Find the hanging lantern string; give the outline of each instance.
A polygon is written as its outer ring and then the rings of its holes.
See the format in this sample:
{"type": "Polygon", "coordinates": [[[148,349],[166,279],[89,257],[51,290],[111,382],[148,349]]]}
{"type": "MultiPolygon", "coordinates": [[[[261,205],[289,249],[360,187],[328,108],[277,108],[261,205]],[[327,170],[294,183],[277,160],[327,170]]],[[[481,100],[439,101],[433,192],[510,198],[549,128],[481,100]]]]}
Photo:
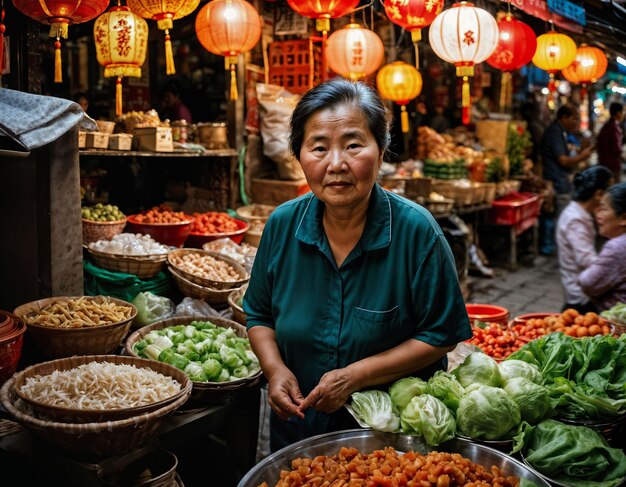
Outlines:
{"type": "Polygon", "coordinates": [[[165,29],[165,47],[166,69],[166,75],[172,75],[176,73],[173,56],[172,46],[170,32],[169,34],[169,29],[165,29]]]}

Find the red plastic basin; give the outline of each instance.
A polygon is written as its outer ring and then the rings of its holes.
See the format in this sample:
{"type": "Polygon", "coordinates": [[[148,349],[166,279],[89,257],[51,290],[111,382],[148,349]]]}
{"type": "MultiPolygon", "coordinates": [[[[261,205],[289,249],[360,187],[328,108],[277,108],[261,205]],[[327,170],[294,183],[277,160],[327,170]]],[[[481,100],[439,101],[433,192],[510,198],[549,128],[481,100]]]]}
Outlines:
{"type": "Polygon", "coordinates": [[[238,244],[241,244],[246,233],[250,227],[249,223],[238,219],[234,219],[239,229],[231,232],[217,233],[207,234],[209,233],[204,233],[190,232],[186,244],[187,247],[197,248],[201,248],[204,243],[224,238],[229,238],[238,244]]]}
{"type": "Polygon", "coordinates": [[[472,324],[476,320],[491,323],[498,323],[503,325],[507,325],[510,314],[508,309],[500,306],[488,304],[466,304],[466,307],[468,315],[472,324]]]}
{"type": "Polygon", "coordinates": [[[166,223],[162,224],[138,223],[136,220],[136,215],[130,215],[127,220],[127,227],[126,231],[133,233],[148,234],[156,241],[167,246],[180,247],[184,244],[188,237],[191,229],[192,217],[188,221],[176,223],[166,223]]]}
{"type": "Polygon", "coordinates": [[[10,332],[3,334],[0,338],[0,386],[10,378],[17,369],[19,361],[21,356],[23,344],[23,336],[26,330],[26,325],[20,318],[10,313],[4,311],[0,311],[0,321],[4,321],[4,317],[8,316],[14,324],[13,328],[10,332]]]}

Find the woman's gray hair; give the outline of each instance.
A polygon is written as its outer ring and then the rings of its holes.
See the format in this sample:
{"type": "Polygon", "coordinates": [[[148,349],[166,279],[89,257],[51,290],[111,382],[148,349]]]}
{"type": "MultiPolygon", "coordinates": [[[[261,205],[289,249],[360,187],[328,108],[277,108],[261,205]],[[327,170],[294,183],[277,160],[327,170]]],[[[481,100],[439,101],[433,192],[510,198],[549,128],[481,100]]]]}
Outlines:
{"type": "Polygon", "coordinates": [[[304,137],[304,128],[308,120],[317,112],[324,109],[331,109],[339,105],[348,104],[354,104],[361,110],[382,154],[386,151],[390,143],[389,123],[384,103],[376,90],[363,82],[352,82],[342,78],[335,78],[322,83],[306,92],[299,101],[291,116],[289,142],[290,148],[295,157],[299,160],[304,137]]]}

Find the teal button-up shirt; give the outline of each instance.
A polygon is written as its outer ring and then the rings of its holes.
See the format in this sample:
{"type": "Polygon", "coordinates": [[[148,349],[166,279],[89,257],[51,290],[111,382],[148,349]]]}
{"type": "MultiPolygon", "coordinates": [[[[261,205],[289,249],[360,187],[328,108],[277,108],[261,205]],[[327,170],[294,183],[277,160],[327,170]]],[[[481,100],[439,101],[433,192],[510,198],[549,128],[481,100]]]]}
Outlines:
{"type": "MultiPolygon", "coordinates": [[[[427,210],[408,200],[386,191],[376,184],[371,195],[365,228],[358,243],[338,269],[322,224],[324,204],[311,193],[281,205],[271,215],[264,230],[243,304],[247,317],[247,327],[266,326],[274,329],[278,346],[285,364],[295,374],[304,397],[316,386],[324,373],[394,347],[411,338],[436,346],[449,346],[469,338],[472,334],[451,251],[441,229],[427,210]]],[[[446,366],[443,360],[424,371],[428,375],[446,366]]]]}

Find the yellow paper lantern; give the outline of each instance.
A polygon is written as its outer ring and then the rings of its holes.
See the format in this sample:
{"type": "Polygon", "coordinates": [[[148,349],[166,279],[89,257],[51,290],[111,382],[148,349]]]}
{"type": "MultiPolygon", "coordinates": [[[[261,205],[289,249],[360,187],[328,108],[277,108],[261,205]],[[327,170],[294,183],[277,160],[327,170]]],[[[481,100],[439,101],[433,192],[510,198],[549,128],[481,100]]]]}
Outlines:
{"type": "Polygon", "coordinates": [[[212,0],[200,9],[196,17],[195,28],[198,39],[204,48],[210,52],[225,57],[226,68],[231,71],[231,89],[230,98],[235,101],[238,97],[236,78],[237,55],[250,51],[259,41],[262,29],[262,19],[253,6],[245,0],[212,0]]]}
{"type": "Polygon", "coordinates": [[[331,69],[336,73],[346,78],[356,81],[370,75],[376,71],[382,63],[384,58],[384,46],[379,36],[371,30],[362,28],[359,24],[352,23],[330,35],[328,39],[325,52],[327,61],[331,69]]]}
{"type": "Polygon", "coordinates": [[[422,89],[422,77],[418,70],[413,66],[401,61],[396,61],[381,68],[377,75],[376,81],[378,90],[382,97],[392,101],[401,106],[401,125],[403,133],[407,133],[409,129],[408,113],[406,111],[406,105],[420,94],[422,89]]]}
{"type": "Polygon", "coordinates": [[[551,93],[556,90],[555,79],[555,73],[569,66],[574,60],[576,56],[576,44],[570,37],[564,34],[553,31],[540,35],[537,39],[537,48],[535,54],[532,59],[533,64],[549,73],[550,79],[548,87],[551,93]]]}
{"type": "Polygon", "coordinates": [[[117,77],[116,84],[116,115],[122,116],[122,77],[141,77],[141,67],[145,61],[148,42],[148,35],[149,31],[147,23],[144,19],[135,14],[127,7],[119,5],[111,8],[96,19],[93,30],[97,59],[100,64],[104,66],[104,77],[117,77]]]}
{"type": "Polygon", "coordinates": [[[159,29],[165,31],[165,41],[166,75],[176,74],[169,30],[173,28],[173,21],[184,17],[190,14],[198,7],[201,0],[127,0],[128,7],[138,15],[144,18],[148,18],[156,21],[159,29]]]}
{"type": "Polygon", "coordinates": [[[451,8],[440,13],[431,24],[429,31],[429,40],[434,53],[444,60],[455,65],[457,77],[463,77],[462,102],[464,124],[469,123],[469,115],[471,102],[469,81],[468,77],[474,75],[474,65],[484,61],[493,53],[497,46],[499,38],[499,31],[496,20],[490,13],[467,2],[454,3],[451,8]]]}
{"type": "Polygon", "coordinates": [[[563,76],[569,81],[575,84],[584,83],[594,83],[605,74],[608,66],[608,61],[606,56],[603,51],[598,48],[586,45],[581,45],[577,50],[575,60],[569,66],[562,70],[563,76]]]}

